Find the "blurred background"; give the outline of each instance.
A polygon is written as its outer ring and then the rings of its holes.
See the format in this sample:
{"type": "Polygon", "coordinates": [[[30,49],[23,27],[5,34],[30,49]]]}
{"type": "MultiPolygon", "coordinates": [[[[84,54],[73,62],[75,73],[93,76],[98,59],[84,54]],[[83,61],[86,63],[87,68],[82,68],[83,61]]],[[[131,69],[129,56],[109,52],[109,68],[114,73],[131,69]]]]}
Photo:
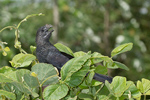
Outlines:
{"type": "MultiPolygon", "coordinates": [[[[142,79],[140,78],[145,78],[150,79],[150,0],[0,0],[0,30],[4,27],[12,25],[16,25],[24,18],[28,15],[42,13],[46,16],[39,16],[30,18],[20,26],[20,40],[22,44],[22,48],[29,53],[31,53],[30,48],[29,50],[30,45],[36,46],[35,42],[36,32],[38,28],[46,24],[52,24],[55,30],[51,39],[53,44],[57,42],[62,43],[67,46],[73,50],[73,52],[80,51],[86,51],[99,52],[104,55],[109,56],[111,52],[115,47],[124,43],[132,42],[134,44],[132,50],[126,53],[119,55],[112,60],[115,60],[123,63],[129,67],[130,71],[121,70],[119,69],[115,70],[111,70],[109,74],[112,76],[121,75],[119,76],[124,76],[128,78],[128,80],[136,81],[142,79]]],[[[12,59],[15,54],[20,52],[14,48],[14,41],[15,37],[14,30],[7,29],[0,33],[0,41],[9,43],[5,46],[9,46],[11,50],[7,56],[3,56],[0,50],[0,67],[10,65],[9,61],[12,59]]]]}

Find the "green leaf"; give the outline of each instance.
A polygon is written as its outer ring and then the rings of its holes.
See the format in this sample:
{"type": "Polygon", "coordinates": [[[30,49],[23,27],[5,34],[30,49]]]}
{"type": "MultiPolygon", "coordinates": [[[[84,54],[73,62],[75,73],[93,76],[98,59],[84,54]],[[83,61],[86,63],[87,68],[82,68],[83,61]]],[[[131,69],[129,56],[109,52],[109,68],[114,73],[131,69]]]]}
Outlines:
{"type": "Polygon", "coordinates": [[[88,100],[93,100],[94,97],[90,94],[85,93],[81,93],[77,96],[81,99],[88,100]]]}
{"type": "Polygon", "coordinates": [[[109,97],[105,95],[98,95],[98,100],[111,100],[113,99],[109,99],[109,97]]]}
{"type": "Polygon", "coordinates": [[[71,87],[75,87],[79,85],[80,83],[81,85],[81,81],[82,82],[84,77],[85,77],[88,72],[90,68],[90,64],[91,64],[90,60],[86,62],[80,70],[72,74],[70,78],[69,76],[68,79],[64,82],[71,87]]]}
{"type": "Polygon", "coordinates": [[[114,61],[112,65],[107,64],[107,68],[115,69],[119,68],[129,71],[129,68],[125,65],[119,62],[115,61],[114,61]]]}
{"type": "Polygon", "coordinates": [[[70,97],[66,100],[77,100],[77,96],[73,97],[70,97]]]}
{"type": "Polygon", "coordinates": [[[150,81],[146,79],[142,78],[142,82],[138,81],[137,83],[137,87],[140,91],[141,93],[146,94],[147,94],[147,91],[149,95],[150,85],[150,81]]]}
{"type": "Polygon", "coordinates": [[[84,56],[86,53],[82,51],[78,51],[80,52],[76,52],[73,54],[75,58],[76,57],[84,56]]]}
{"type": "Polygon", "coordinates": [[[15,81],[11,83],[20,91],[24,93],[30,94],[34,97],[38,97],[39,95],[36,93],[32,91],[26,86],[21,82],[17,82],[15,81]]]}
{"type": "Polygon", "coordinates": [[[24,80],[29,87],[32,88],[38,87],[39,85],[37,78],[32,76],[29,74],[25,74],[24,76],[24,80]]]}
{"type": "Polygon", "coordinates": [[[69,80],[72,75],[73,74],[78,71],[78,70],[82,68],[82,65],[91,57],[89,55],[85,55],[83,56],[77,57],[70,60],[61,68],[61,80],[64,81],[69,81],[68,78],[69,80]]]}
{"type": "Polygon", "coordinates": [[[10,60],[11,65],[14,67],[24,67],[29,66],[34,59],[36,59],[36,57],[34,55],[30,54],[25,54],[21,53],[16,55],[15,55],[12,60],[11,62],[10,60]]]}
{"type": "Polygon", "coordinates": [[[107,56],[102,56],[100,57],[104,62],[103,61],[104,65],[108,64],[112,65],[113,64],[113,60],[107,56]]]}
{"type": "Polygon", "coordinates": [[[1,83],[6,82],[4,83],[8,82],[12,82],[13,80],[5,75],[1,73],[0,74],[0,81],[1,83]]]}
{"type": "Polygon", "coordinates": [[[14,93],[3,90],[0,90],[0,95],[2,95],[8,98],[9,99],[16,100],[16,97],[14,93]]]}
{"type": "Polygon", "coordinates": [[[114,49],[113,50],[111,53],[111,57],[112,57],[119,54],[124,52],[129,51],[132,49],[133,45],[133,43],[126,43],[124,44],[119,46],[114,49]]]}
{"type": "Polygon", "coordinates": [[[32,53],[36,50],[36,47],[34,46],[30,46],[30,49],[32,53]]]}
{"type": "Polygon", "coordinates": [[[94,64],[99,63],[103,61],[101,58],[103,55],[99,54],[101,53],[95,52],[94,52],[91,57],[92,64],[94,64]]]}
{"type": "Polygon", "coordinates": [[[15,69],[11,67],[5,66],[1,68],[0,69],[0,73],[2,73],[6,75],[16,70],[17,69],[15,69]]]}
{"type": "Polygon", "coordinates": [[[128,96],[130,93],[132,98],[137,98],[141,97],[141,95],[140,91],[136,88],[135,84],[131,81],[127,81],[127,84],[130,84],[128,89],[125,91],[124,95],[128,96]]]}
{"type": "Polygon", "coordinates": [[[107,67],[100,65],[98,65],[95,70],[95,73],[97,73],[105,75],[107,74],[107,67]]]}
{"type": "MultiPolygon", "coordinates": [[[[23,82],[25,80],[23,78],[25,74],[30,74],[31,72],[29,70],[25,69],[20,69],[16,71],[16,78],[18,82],[23,82]]],[[[10,74],[9,76],[11,77],[10,74]]]]}
{"type": "Polygon", "coordinates": [[[90,85],[93,79],[94,73],[95,75],[94,71],[93,71],[89,72],[89,73],[87,77],[87,84],[90,85]]]}
{"type": "Polygon", "coordinates": [[[59,82],[58,81],[58,74],[55,68],[53,68],[55,67],[50,64],[40,63],[39,63],[35,65],[34,65],[31,70],[33,73],[34,71],[36,75],[37,73],[37,77],[41,85],[42,84],[43,85],[44,84],[45,85],[49,85],[55,83],[59,82]]]}
{"type": "Polygon", "coordinates": [[[126,78],[124,77],[116,76],[115,78],[114,76],[112,83],[111,84],[107,81],[106,80],[105,84],[110,92],[111,93],[116,97],[121,97],[124,92],[124,91],[128,89],[126,85],[126,78]]]}
{"type": "Polygon", "coordinates": [[[69,91],[68,87],[64,84],[54,84],[56,85],[51,85],[45,88],[43,94],[44,100],[59,100],[67,95],[68,91],[69,91]]]}
{"type": "Polygon", "coordinates": [[[56,43],[54,46],[60,51],[68,54],[72,56],[73,56],[73,53],[71,49],[64,45],[59,43],[56,43]]]}
{"type": "Polygon", "coordinates": [[[92,80],[92,82],[91,86],[97,86],[102,84],[103,83],[95,80],[92,80]]]}

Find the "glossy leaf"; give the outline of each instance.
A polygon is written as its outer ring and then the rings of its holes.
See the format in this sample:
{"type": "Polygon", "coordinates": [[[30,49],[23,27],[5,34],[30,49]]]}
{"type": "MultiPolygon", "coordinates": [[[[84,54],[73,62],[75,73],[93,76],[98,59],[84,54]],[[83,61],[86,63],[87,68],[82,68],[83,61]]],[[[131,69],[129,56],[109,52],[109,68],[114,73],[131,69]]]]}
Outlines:
{"type": "Polygon", "coordinates": [[[96,52],[94,52],[91,56],[91,57],[92,64],[94,64],[104,61],[101,59],[102,55],[100,53],[96,52]]]}
{"type": "Polygon", "coordinates": [[[29,74],[25,74],[24,76],[24,80],[29,87],[32,88],[38,87],[39,85],[37,78],[32,76],[29,74]]]}
{"type": "Polygon", "coordinates": [[[126,85],[126,78],[124,77],[116,76],[115,78],[114,76],[112,83],[110,84],[107,80],[105,83],[107,87],[110,92],[111,93],[116,97],[121,97],[121,96],[125,91],[126,90],[128,89],[126,85]]]}
{"type": "Polygon", "coordinates": [[[30,46],[30,49],[32,53],[36,50],[36,47],[34,46],[30,46]]]}
{"type": "Polygon", "coordinates": [[[67,95],[68,91],[69,91],[68,87],[64,84],[54,84],[56,85],[51,85],[45,88],[43,94],[44,100],[59,100],[67,95]]]}
{"type": "Polygon", "coordinates": [[[114,60],[113,64],[109,65],[111,64],[107,64],[107,68],[115,69],[119,68],[129,71],[129,68],[125,65],[119,62],[115,61],[114,60]]]}
{"type": "Polygon", "coordinates": [[[97,65],[99,66],[96,66],[95,73],[97,73],[105,75],[107,74],[107,67],[101,65],[97,65]]]}
{"type": "Polygon", "coordinates": [[[0,90],[0,95],[2,95],[9,99],[14,100],[16,100],[16,97],[14,93],[3,90],[0,90]]]}
{"type": "Polygon", "coordinates": [[[41,85],[42,84],[47,85],[55,83],[59,82],[58,81],[58,74],[55,68],[53,68],[55,67],[50,64],[43,63],[39,63],[39,64],[34,65],[31,70],[33,72],[38,75],[37,76],[37,77],[41,85]]]}
{"type": "Polygon", "coordinates": [[[39,95],[35,92],[31,91],[30,88],[29,88],[21,82],[17,82],[15,81],[11,83],[20,91],[24,93],[26,93],[32,95],[34,97],[38,97],[39,95]]]}
{"type": "Polygon", "coordinates": [[[113,50],[111,53],[111,57],[112,57],[119,54],[124,52],[129,51],[132,49],[133,45],[133,43],[126,43],[124,44],[119,46],[114,49],[113,50]]]}
{"type": "MultiPolygon", "coordinates": [[[[25,80],[23,78],[25,74],[30,74],[31,72],[29,70],[25,69],[19,69],[21,70],[17,70],[16,73],[16,78],[18,82],[23,82],[25,80]]],[[[11,77],[10,74],[9,76],[11,77]]],[[[13,76],[13,75],[12,74],[12,76],[13,76]]]]}
{"type": "Polygon", "coordinates": [[[129,96],[127,95],[131,94],[132,98],[139,98],[141,95],[140,91],[136,88],[135,84],[131,81],[127,81],[127,84],[130,84],[128,89],[125,91],[124,95],[129,96]]]}
{"type": "Polygon", "coordinates": [[[73,54],[75,58],[76,57],[84,56],[86,53],[82,51],[78,51],[80,52],[76,52],[73,54]]]}
{"type": "Polygon", "coordinates": [[[82,64],[83,66],[84,64],[90,57],[89,55],[84,55],[86,56],[77,57],[70,60],[62,67],[61,72],[61,80],[64,81],[68,81],[68,78],[69,80],[72,75],[73,74],[78,71],[78,70],[82,68],[82,64]]]}
{"type": "Polygon", "coordinates": [[[8,77],[5,75],[1,73],[0,74],[0,83],[1,83],[5,82],[3,83],[9,82],[13,82],[13,80],[9,77],[8,77]]]}
{"type": "Polygon", "coordinates": [[[138,81],[137,83],[137,87],[140,91],[142,93],[148,95],[150,95],[149,92],[150,94],[149,89],[150,91],[150,81],[146,79],[142,78],[142,81],[138,81]]]}
{"type": "Polygon", "coordinates": [[[90,85],[93,79],[94,73],[95,75],[94,71],[93,71],[89,72],[89,73],[87,77],[87,80],[86,81],[88,85],[90,85]]]}
{"type": "Polygon", "coordinates": [[[34,55],[30,54],[25,54],[21,53],[16,55],[15,55],[12,60],[11,62],[10,60],[11,65],[14,67],[24,67],[29,66],[34,59],[36,59],[36,57],[34,55]]]}
{"type": "Polygon", "coordinates": [[[68,54],[72,56],[73,56],[73,53],[71,49],[64,45],[59,43],[56,43],[54,46],[60,51],[68,54]]]}
{"type": "Polygon", "coordinates": [[[85,77],[88,72],[89,71],[91,62],[89,61],[87,61],[80,70],[72,74],[70,78],[69,76],[66,81],[65,79],[65,83],[69,86],[71,87],[75,87],[78,86],[80,83],[81,85],[81,81],[82,82],[84,77],[85,77]]]}
{"type": "Polygon", "coordinates": [[[0,68],[0,73],[6,74],[6,75],[16,70],[16,69],[13,68],[8,66],[5,66],[0,68]]]}

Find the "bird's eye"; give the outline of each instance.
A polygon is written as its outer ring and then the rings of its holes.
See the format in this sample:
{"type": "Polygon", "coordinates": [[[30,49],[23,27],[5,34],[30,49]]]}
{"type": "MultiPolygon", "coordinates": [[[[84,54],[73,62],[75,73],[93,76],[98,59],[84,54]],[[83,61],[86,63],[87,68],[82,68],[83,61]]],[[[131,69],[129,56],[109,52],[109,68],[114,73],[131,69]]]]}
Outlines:
{"type": "Polygon", "coordinates": [[[42,30],[42,32],[45,32],[47,29],[45,26],[42,30]]]}
{"type": "Polygon", "coordinates": [[[46,30],[42,29],[42,33],[43,32],[46,30]]]}

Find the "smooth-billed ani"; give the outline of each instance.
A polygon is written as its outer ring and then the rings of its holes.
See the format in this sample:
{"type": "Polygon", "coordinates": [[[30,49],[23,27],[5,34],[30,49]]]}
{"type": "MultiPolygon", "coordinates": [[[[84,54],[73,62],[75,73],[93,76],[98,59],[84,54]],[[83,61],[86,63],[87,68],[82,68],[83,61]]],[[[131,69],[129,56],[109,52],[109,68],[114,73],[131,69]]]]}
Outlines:
{"type": "MultiPolygon", "coordinates": [[[[36,46],[37,44],[36,53],[37,59],[38,59],[40,63],[47,63],[51,64],[56,67],[59,71],[60,72],[62,66],[73,57],[67,54],[61,52],[54,46],[52,46],[54,45],[50,43],[49,39],[51,36],[51,34],[54,30],[53,29],[49,31],[49,30],[52,26],[53,25],[46,24],[46,25],[41,27],[41,28],[38,29],[36,36],[36,46]]],[[[92,78],[98,81],[105,82],[105,80],[107,80],[111,83],[112,82],[112,78],[105,75],[103,75],[95,73],[94,77],[92,78]]]]}

